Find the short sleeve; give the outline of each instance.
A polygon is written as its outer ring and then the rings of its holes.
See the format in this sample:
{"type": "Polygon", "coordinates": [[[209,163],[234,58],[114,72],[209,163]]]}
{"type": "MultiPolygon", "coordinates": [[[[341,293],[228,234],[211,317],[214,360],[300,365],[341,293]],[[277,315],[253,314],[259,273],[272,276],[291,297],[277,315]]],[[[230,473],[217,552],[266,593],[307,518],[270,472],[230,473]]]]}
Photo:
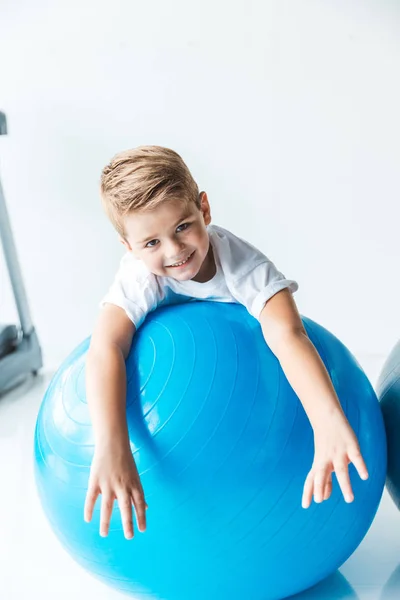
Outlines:
{"type": "Polygon", "coordinates": [[[262,310],[267,301],[280,291],[284,289],[289,289],[293,294],[298,288],[297,281],[286,279],[282,273],[278,271],[273,262],[267,259],[248,272],[233,284],[232,293],[236,299],[246,307],[250,314],[252,314],[258,320],[262,310]]]}
{"type": "Polygon", "coordinates": [[[133,323],[137,329],[143,322],[147,314],[156,309],[161,300],[161,296],[156,278],[152,273],[145,271],[139,262],[130,258],[130,256],[125,255],[121,261],[120,267],[110,288],[100,304],[101,307],[108,303],[122,308],[133,323]]]}
{"type": "Polygon", "coordinates": [[[251,244],[220,227],[213,227],[213,237],[229,290],[235,300],[245,306],[251,315],[258,319],[266,302],[278,292],[287,288],[293,293],[298,289],[298,284],[293,280],[287,279],[267,256],[251,244]]]}

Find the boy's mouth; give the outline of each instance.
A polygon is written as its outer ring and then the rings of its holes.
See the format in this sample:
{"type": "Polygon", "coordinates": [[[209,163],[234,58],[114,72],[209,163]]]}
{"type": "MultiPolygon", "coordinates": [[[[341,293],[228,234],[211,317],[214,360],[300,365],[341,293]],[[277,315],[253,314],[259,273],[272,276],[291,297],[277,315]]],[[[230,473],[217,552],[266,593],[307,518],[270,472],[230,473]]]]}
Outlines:
{"type": "Polygon", "coordinates": [[[185,265],[190,261],[193,256],[195,251],[194,251],[183,260],[170,265],[167,265],[167,268],[176,268],[181,267],[185,265]]]}

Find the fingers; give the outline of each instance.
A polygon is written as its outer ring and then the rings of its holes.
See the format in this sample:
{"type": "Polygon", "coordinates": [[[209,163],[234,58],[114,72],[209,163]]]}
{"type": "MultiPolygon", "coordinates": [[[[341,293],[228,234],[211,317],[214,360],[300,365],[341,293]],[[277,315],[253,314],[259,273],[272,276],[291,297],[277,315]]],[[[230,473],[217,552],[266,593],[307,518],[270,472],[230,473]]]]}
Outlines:
{"type": "Polygon", "coordinates": [[[349,459],[353,464],[362,480],[367,480],[369,476],[367,468],[363,458],[361,454],[360,448],[357,446],[348,452],[349,459]]]}
{"type": "Polygon", "coordinates": [[[338,464],[335,464],[335,473],[341,490],[345,501],[349,503],[353,501],[354,497],[351,485],[349,473],[347,460],[342,459],[338,464]]]}
{"type": "Polygon", "coordinates": [[[133,521],[132,514],[132,503],[130,494],[126,491],[122,491],[118,496],[118,503],[120,511],[124,534],[126,539],[131,539],[134,535],[133,521]]]}
{"type": "Polygon", "coordinates": [[[358,445],[356,445],[348,450],[347,455],[342,458],[335,466],[335,471],[338,482],[343,495],[346,502],[350,503],[354,500],[354,496],[351,484],[348,466],[349,462],[353,463],[361,479],[366,480],[369,476],[367,468],[358,445]]]}
{"type": "Polygon", "coordinates": [[[88,491],[87,491],[84,509],[84,518],[86,522],[90,522],[92,518],[95,504],[100,491],[97,487],[89,487],[88,491]]]}
{"type": "Polygon", "coordinates": [[[142,490],[135,490],[132,495],[132,500],[134,505],[137,524],[140,532],[144,532],[146,529],[146,511],[148,507],[146,501],[145,503],[144,495],[142,490]]]}
{"type": "Polygon", "coordinates": [[[146,528],[146,514],[145,512],[148,506],[144,498],[144,494],[142,489],[135,489],[130,494],[125,490],[120,492],[117,497],[123,526],[124,534],[127,540],[134,537],[133,514],[132,503],[133,503],[139,532],[144,532],[146,528]]]}
{"type": "MultiPolygon", "coordinates": [[[[125,490],[120,491],[117,496],[120,511],[124,534],[127,540],[134,538],[133,516],[132,501],[134,505],[139,532],[144,532],[146,529],[146,511],[148,507],[147,503],[145,502],[143,490],[133,490],[131,493],[125,490]]],[[[116,496],[110,491],[102,493],[100,520],[100,535],[103,537],[108,536],[114,502],[116,496]]],[[[88,490],[86,497],[84,511],[84,518],[86,522],[91,522],[94,508],[97,498],[101,493],[100,489],[93,487],[88,490]]]]}
{"type": "Polygon", "coordinates": [[[101,508],[100,523],[100,535],[105,538],[108,535],[110,522],[112,513],[115,496],[108,491],[103,493],[102,498],[101,508]]]}
{"type": "Polygon", "coordinates": [[[317,470],[314,466],[307,476],[304,488],[302,502],[302,507],[307,509],[311,505],[313,497],[316,503],[320,503],[329,498],[331,491],[331,473],[328,467],[323,467],[317,470]]]}
{"type": "Polygon", "coordinates": [[[331,473],[329,473],[328,478],[325,484],[324,499],[323,497],[324,501],[325,501],[329,499],[332,493],[332,478],[331,473]]]}
{"type": "Polygon", "coordinates": [[[316,503],[320,503],[327,500],[331,497],[333,488],[332,479],[332,471],[334,471],[341,491],[346,502],[349,503],[353,502],[354,498],[349,471],[349,463],[353,463],[361,479],[365,480],[369,477],[367,468],[357,443],[343,455],[337,456],[333,463],[329,462],[318,468],[315,463],[306,479],[303,492],[302,503],[303,508],[307,508],[311,505],[313,498],[316,503]]]}
{"type": "Polygon", "coordinates": [[[314,477],[313,471],[311,470],[308,475],[305,482],[303,491],[302,502],[302,507],[306,509],[311,505],[313,495],[314,485],[313,477],[314,477]]]}
{"type": "Polygon", "coordinates": [[[327,477],[327,469],[328,468],[324,467],[315,472],[314,477],[314,501],[317,503],[321,503],[324,498],[325,488],[327,477]]]}

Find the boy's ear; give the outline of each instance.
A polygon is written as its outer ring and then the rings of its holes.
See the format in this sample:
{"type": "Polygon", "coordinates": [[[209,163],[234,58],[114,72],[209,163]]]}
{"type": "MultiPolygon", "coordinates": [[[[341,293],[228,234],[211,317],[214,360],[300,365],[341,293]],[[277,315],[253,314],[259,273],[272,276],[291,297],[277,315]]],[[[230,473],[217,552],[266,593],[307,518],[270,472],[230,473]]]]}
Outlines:
{"type": "Polygon", "coordinates": [[[211,212],[207,194],[206,192],[202,191],[200,194],[200,209],[203,215],[204,222],[207,227],[211,222],[211,212]]]}
{"type": "Polygon", "coordinates": [[[132,249],[128,241],[121,237],[120,236],[119,240],[124,246],[128,251],[131,251],[132,249]]]}

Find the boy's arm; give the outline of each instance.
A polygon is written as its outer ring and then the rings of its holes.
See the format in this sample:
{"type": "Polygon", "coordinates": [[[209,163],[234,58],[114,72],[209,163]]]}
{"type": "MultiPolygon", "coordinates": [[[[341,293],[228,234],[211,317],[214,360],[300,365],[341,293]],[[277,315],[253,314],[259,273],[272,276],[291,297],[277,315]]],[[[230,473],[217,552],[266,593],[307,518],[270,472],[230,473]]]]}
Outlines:
{"type": "Polygon", "coordinates": [[[315,450],[314,461],[305,483],[302,504],[306,509],[311,503],[313,495],[316,502],[322,502],[330,497],[332,486],[331,474],[334,470],[346,502],[354,500],[348,470],[348,463],[353,463],[362,479],[368,479],[368,472],[360,452],[358,441],[343,412],[327,371],[313,344],[307,335],[291,293],[286,289],[279,292],[266,303],[260,315],[260,321],[265,340],[278,359],[289,382],[301,401],[313,429],[315,450]]]}
{"type": "Polygon", "coordinates": [[[126,537],[131,538],[133,534],[132,501],[135,506],[139,530],[144,531],[146,526],[145,511],[146,506],[142,487],[130,447],[126,418],[126,373],[125,360],[128,354],[136,328],[122,309],[107,303],[101,311],[93,333],[86,363],[86,385],[87,399],[93,426],[95,442],[95,449],[85,506],[85,520],[90,521],[98,494],[102,495],[100,534],[107,535],[114,501],[117,497],[121,513],[126,537]]]}
{"type": "Polygon", "coordinates": [[[86,370],[86,387],[88,404],[90,409],[96,444],[101,443],[107,443],[116,437],[125,443],[129,443],[125,411],[126,391],[126,377],[125,360],[128,355],[135,331],[135,327],[122,309],[107,303],[100,312],[96,325],[93,332],[87,357],[86,370]]]}

